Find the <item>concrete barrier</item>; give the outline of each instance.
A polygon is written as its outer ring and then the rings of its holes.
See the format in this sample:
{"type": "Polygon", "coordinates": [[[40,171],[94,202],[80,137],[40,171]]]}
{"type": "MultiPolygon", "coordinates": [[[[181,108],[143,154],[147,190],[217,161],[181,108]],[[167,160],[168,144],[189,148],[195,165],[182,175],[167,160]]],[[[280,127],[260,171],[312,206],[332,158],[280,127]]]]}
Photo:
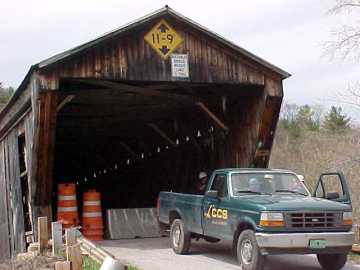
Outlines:
{"type": "Polygon", "coordinates": [[[108,237],[111,239],[130,239],[140,237],[140,238],[153,237],[160,237],[159,228],[157,217],[157,208],[134,208],[132,209],[109,209],[106,214],[107,226],[108,237]]]}

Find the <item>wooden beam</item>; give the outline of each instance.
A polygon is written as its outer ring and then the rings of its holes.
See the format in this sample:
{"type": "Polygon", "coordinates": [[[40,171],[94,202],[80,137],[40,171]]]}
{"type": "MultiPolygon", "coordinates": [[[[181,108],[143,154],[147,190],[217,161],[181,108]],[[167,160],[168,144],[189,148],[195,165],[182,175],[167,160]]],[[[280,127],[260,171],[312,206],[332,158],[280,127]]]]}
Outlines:
{"type": "Polygon", "coordinates": [[[100,80],[77,79],[74,81],[86,83],[98,86],[111,88],[112,89],[120,91],[127,91],[142,95],[151,97],[156,98],[160,98],[191,104],[193,104],[197,101],[192,97],[187,95],[183,95],[161,91],[131,85],[127,84],[110,81],[100,80]]]}
{"type": "Polygon", "coordinates": [[[34,128],[38,129],[37,140],[39,143],[36,153],[37,166],[36,171],[36,182],[37,180],[36,190],[35,205],[44,207],[50,205],[52,200],[53,169],[54,150],[55,142],[57,107],[57,92],[52,90],[42,91],[39,95],[40,100],[38,114],[38,125],[34,128]]]}
{"type": "Polygon", "coordinates": [[[57,112],[58,112],[68,103],[72,101],[75,97],[75,95],[68,95],[70,96],[66,96],[60,103],[57,107],[57,112]]]}
{"type": "Polygon", "coordinates": [[[139,159],[139,157],[127,144],[123,142],[119,142],[119,145],[123,148],[135,159],[139,159]]]}
{"type": "Polygon", "coordinates": [[[67,261],[57,261],[59,262],[55,262],[55,270],[71,270],[71,262],[67,261]]]}
{"type": "Polygon", "coordinates": [[[51,223],[52,245],[52,256],[61,256],[61,252],[63,248],[62,233],[62,223],[60,222],[53,222],[51,223]]]}
{"type": "Polygon", "coordinates": [[[40,254],[44,255],[48,246],[49,237],[48,228],[48,218],[46,217],[38,217],[38,234],[39,252],[40,254]]]}
{"type": "Polygon", "coordinates": [[[214,121],[215,123],[216,124],[225,131],[228,132],[229,130],[229,129],[214,113],[210,111],[210,110],[205,104],[201,102],[197,102],[196,105],[198,105],[200,109],[208,115],[210,119],[214,121]]]}
{"type": "Polygon", "coordinates": [[[76,244],[76,233],[77,233],[75,228],[70,228],[65,230],[65,240],[66,246],[71,246],[76,244]]]}
{"type": "Polygon", "coordinates": [[[71,269],[74,270],[82,270],[82,258],[81,254],[80,243],[72,246],[68,246],[67,249],[67,260],[71,262],[71,269]]]}
{"type": "Polygon", "coordinates": [[[173,140],[169,138],[169,136],[156,125],[152,123],[148,123],[150,124],[146,124],[151,128],[163,138],[166,142],[170,143],[171,146],[176,146],[176,144],[173,140]]]}
{"type": "Polygon", "coordinates": [[[280,112],[282,102],[282,98],[277,96],[267,96],[265,102],[263,111],[260,119],[261,119],[260,127],[258,133],[257,142],[261,142],[261,146],[257,149],[254,158],[254,163],[255,167],[260,167],[264,168],[267,167],[270,159],[270,155],[274,139],[276,127],[278,120],[280,112]]]}

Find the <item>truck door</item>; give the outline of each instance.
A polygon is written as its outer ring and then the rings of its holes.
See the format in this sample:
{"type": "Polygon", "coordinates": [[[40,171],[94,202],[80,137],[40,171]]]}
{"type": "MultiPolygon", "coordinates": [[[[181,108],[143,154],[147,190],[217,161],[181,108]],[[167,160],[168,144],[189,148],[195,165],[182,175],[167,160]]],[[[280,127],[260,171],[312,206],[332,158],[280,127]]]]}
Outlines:
{"type": "Polygon", "coordinates": [[[230,231],[228,223],[229,214],[228,211],[229,195],[227,181],[227,174],[220,173],[215,175],[211,184],[209,191],[212,192],[217,192],[217,196],[208,196],[209,192],[206,193],[204,197],[203,212],[203,226],[205,236],[219,237],[224,238],[230,231]]]}
{"type": "Polygon", "coordinates": [[[330,172],[321,174],[315,188],[313,195],[315,197],[327,199],[335,201],[346,204],[351,204],[351,200],[349,191],[348,186],[346,182],[345,176],[340,172],[330,172]]]}

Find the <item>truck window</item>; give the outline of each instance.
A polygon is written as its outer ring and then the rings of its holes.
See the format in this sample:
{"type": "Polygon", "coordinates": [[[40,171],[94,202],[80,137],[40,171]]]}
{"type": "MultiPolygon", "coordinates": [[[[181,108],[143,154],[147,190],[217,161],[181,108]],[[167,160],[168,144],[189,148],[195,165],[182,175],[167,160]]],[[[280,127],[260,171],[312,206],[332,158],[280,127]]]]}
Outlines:
{"type": "Polygon", "coordinates": [[[342,187],[341,182],[338,175],[323,175],[322,177],[322,181],[324,186],[324,190],[321,197],[322,197],[329,192],[336,192],[338,193],[340,197],[344,196],[344,192],[342,187]]]}
{"type": "Polygon", "coordinates": [[[222,174],[217,174],[214,179],[211,188],[211,190],[215,190],[219,192],[218,193],[219,197],[226,197],[228,194],[228,190],[227,186],[226,175],[222,174]]]}

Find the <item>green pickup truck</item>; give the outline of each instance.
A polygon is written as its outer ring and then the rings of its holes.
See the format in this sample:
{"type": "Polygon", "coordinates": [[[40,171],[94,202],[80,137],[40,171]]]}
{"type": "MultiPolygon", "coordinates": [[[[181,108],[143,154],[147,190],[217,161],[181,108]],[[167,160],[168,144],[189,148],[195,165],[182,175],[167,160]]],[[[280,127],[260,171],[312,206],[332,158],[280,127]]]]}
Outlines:
{"type": "Polygon", "coordinates": [[[159,220],[161,227],[170,229],[170,244],[176,254],[188,253],[192,239],[203,238],[209,242],[217,242],[223,239],[233,241],[233,247],[239,263],[243,269],[248,270],[262,269],[267,255],[276,254],[316,254],[319,262],[324,269],[341,269],[345,264],[355,236],[352,231],[352,211],[350,195],[343,173],[329,173],[321,174],[313,195],[294,172],[282,170],[262,169],[243,169],[236,168],[217,170],[211,175],[204,195],[198,195],[169,192],[161,192],[158,200],[159,214],[159,220]]]}

